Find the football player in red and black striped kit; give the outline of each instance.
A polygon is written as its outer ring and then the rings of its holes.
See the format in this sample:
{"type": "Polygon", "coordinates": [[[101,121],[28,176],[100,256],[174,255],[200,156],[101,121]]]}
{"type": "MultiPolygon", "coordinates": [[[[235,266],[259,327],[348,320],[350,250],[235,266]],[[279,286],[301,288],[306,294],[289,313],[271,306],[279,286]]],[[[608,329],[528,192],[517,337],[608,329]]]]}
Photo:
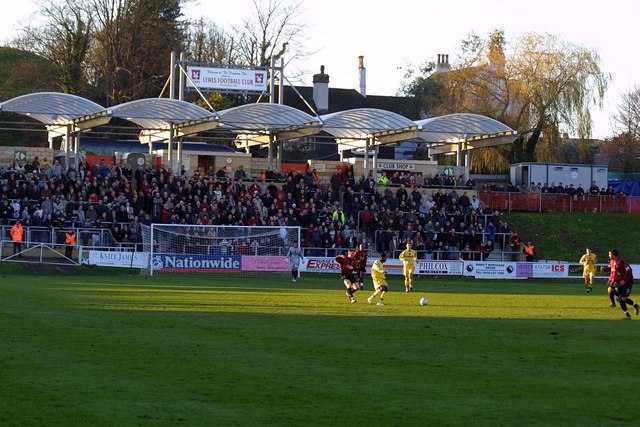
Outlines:
{"type": "Polygon", "coordinates": [[[355,265],[355,275],[359,285],[359,289],[362,290],[364,289],[364,276],[366,272],[366,267],[368,256],[363,244],[359,244],[358,249],[354,252],[353,257],[355,265]]]}
{"type": "Polygon", "coordinates": [[[347,289],[346,293],[351,303],[355,303],[356,301],[353,295],[359,288],[358,283],[354,275],[356,268],[356,263],[353,257],[353,251],[349,250],[347,255],[339,255],[334,258],[338,263],[340,267],[340,276],[347,289]]]}
{"type": "Polygon", "coordinates": [[[613,279],[613,288],[621,308],[625,313],[625,320],[631,320],[631,316],[626,305],[631,305],[635,310],[636,315],[640,314],[640,305],[636,303],[629,297],[631,293],[633,284],[633,275],[632,270],[628,262],[620,257],[617,249],[612,249],[609,253],[610,260],[614,262],[607,267],[603,267],[603,271],[609,271],[613,274],[609,277],[613,279]]]}

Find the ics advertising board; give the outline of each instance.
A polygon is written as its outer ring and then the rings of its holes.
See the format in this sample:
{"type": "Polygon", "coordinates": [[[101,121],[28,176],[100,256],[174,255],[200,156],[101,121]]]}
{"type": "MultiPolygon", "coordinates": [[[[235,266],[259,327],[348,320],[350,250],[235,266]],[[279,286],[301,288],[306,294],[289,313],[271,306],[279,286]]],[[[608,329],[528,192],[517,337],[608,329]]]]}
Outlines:
{"type": "Polygon", "coordinates": [[[268,74],[266,70],[235,69],[229,68],[216,68],[189,66],[186,71],[190,79],[187,79],[187,87],[195,87],[209,89],[247,91],[254,91],[263,92],[267,90],[267,86],[268,74]]]}
{"type": "Polygon", "coordinates": [[[531,278],[564,278],[568,277],[568,264],[564,263],[534,263],[525,262],[521,263],[517,263],[516,272],[516,277],[531,278]]]}

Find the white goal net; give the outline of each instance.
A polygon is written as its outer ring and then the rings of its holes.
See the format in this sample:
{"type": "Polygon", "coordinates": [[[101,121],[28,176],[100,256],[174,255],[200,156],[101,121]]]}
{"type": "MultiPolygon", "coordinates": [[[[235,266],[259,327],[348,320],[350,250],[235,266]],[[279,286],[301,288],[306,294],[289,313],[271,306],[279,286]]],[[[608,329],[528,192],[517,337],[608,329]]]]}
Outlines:
{"type": "Polygon", "coordinates": [[[149,254],[147,263],[141,270],[141,274],[149,275],[164,274],[203,274],[220,273],[224,274],[257,275],[266,273],[287,274],[292,270],[286,257],[289,249],[295,241],[300,244],[300,227],[244,226],[153,224],[149,226],[142,225],[142,233],[143,251],[149,254]]]}

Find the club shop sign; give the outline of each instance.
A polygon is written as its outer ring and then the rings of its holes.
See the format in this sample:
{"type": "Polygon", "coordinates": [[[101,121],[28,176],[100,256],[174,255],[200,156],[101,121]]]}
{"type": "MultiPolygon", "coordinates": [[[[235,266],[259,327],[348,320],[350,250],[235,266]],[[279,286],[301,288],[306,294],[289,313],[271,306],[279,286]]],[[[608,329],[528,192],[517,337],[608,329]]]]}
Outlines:
{"type": "Polygon", "coordinates": [[[379,169],[388,170],[393,170],[412,171],[416,168],[414,164],[403,163],[397,162],[380,162],[380,160],[377,164],[377,168],[379,169]]]}

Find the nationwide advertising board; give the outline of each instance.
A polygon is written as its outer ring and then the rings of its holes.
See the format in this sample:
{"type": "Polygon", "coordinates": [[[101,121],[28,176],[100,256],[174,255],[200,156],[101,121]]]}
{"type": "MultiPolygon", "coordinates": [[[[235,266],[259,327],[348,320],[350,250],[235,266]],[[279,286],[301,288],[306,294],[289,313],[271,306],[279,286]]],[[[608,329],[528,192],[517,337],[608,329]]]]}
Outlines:
{"type": "MultiPolygon", "coordinates": [[[[290,265],[285,256],[274,256],[268,257],[240,255],[227,256],[223,255],[207,255],[160,253],[152,255],[152,266],[154,271],[171,272],[218,272],[229,273],[245,271],[272,272],[287,272],[291,270],[290,265]]],[[[90,250],[87,258],[83,258],[83,263],[97,266],[114,267],[146,268],[148,264],[149,252],[123,252],[90,250]]]]}
{"type": "Polygon", "coordinates": [[[237,255],[227,256],[215,256],[191,254],[181,254],[162,253],[158,254],[154,254],[151,261],[153,271],[166,272],[204,272],[231,273],[241,272],[241,257],[237,255]]]}

